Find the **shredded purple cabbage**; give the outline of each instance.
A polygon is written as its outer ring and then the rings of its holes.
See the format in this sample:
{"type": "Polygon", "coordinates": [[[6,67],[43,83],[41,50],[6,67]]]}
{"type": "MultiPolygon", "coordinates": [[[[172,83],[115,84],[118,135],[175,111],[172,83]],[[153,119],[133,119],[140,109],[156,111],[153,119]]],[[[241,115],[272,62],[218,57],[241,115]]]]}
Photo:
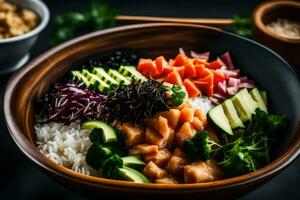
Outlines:
{"type": "Polygon", "coordinates": [[[46,112],[46,122],[52,121],[54,122],[69,123],[75,121],[84,121],[94,119],[99,119],[100,117],[101,106],[107,96],[100,94],[96,91],[88,88],[82,83],[72,82],[68,82],[66,83],[55,83],[53,90],[49,94],[46,112]]]}

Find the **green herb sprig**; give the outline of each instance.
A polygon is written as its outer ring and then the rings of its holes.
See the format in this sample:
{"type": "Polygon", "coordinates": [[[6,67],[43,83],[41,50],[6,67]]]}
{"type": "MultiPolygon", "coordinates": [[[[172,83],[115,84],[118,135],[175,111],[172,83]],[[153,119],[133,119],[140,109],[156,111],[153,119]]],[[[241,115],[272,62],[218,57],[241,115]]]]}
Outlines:
{"type": "Polygon", "coordinates": [[[61,43],[67,40],[86,33],[114,26],[116,22],[116,17],[119,13],[117,9],[112,7],[108,6],[104,0],[91,0],[89,8],[87,10],[79,11],[74,11],[66,13],[65,14],[56,16],[54,23],[54,29],[51,41],[53,45],[61,43]]]}

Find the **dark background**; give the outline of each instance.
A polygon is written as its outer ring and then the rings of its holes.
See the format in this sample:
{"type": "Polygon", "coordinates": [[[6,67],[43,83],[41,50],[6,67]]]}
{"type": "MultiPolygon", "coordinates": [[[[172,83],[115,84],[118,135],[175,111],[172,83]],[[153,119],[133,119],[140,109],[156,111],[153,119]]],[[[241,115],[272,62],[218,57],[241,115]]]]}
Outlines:
{"type": "MultiPolygon", "coordinates": [[[[26,158],[17,147],[10,137],[4,122],[3,109],[3,93],[9,76],[2,76],[0,79],[1,110],[0,117],[0,188],[0,199],[20,200],[25,199],[35,200],[36,199],[62,199],[83,200],[85,198],[65,188],[43,173],[26,158]]],[[[164,16],[175,17],[231,18],[233,14],[240,13],[249,12],[255,8],[255,6],[262,2],[258,0],[219,0],[210,0],[204,1],[198,0],[183,0],[185,1],[173,0],[168,1],[162,0],[110,0],[110,4],[119,8],[121,14],[134,15],[164,16]]],[[[296,200],[300,199],[300,194],[297,189],[300,184],[300,157],[295,162],[280,174],[267,183],[256,190],[239,199],[246,200],[254,199],[259,200],[266,199],[279,200],[283,199],[296,200]]],[[[84,9],[87,5],[88,0],[45,0],[50,10],[52,17],[58,14],[64,13],[66,11],[76,9],[84,9]]],[[[51,21],[46,29],[40,36],[38,41],[32,51],[32,58],[49,48],[49,40],[51,33],[51,27],[52,21],[51,21]]]]}

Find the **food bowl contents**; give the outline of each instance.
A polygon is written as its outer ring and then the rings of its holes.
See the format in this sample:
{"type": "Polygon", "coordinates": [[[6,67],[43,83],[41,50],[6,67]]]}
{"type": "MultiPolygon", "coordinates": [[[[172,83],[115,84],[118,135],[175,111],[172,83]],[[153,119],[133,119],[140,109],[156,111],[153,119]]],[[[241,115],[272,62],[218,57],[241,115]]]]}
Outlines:
{"type": "Polygon", "coordinates": [[[270,114],[267,97],[267,92],[256,86],[253,80],[243,75],[241,71],[235,67],[228,52],[214,59],[210,59],[210,52],[200,53],[192,51],[189,56],[180,48],[180,53],[172,59],[166,60],[163,55],[156,58],[140,58],[137,63],[137,55],[125,56],[122,52],[118,52],[97,62],[91,61],[81,67],[73,67],[66,77],[53,85],[41,100],[37,102],[37,113],[35,126],[36,144],[39,150],[55,163],[83,174],[113,179],[124,180],[140,183],[155,183],[166,184],[207,182],[240,175],[257,170],[269,163],[272,150],[280,136],[279,132],[284,129],[286,120],[284,116],[270,114]],[[114,60],[118,56],[118,60],[126,59],[126,65],[120,65],[114,60]]]}
{"type": "Polygon", "coordinates": [[[267,28],[274,33],[278,35],[286,38],[295,39],[300,39],[300,22],[298,21],[288,19],[284,18],[279,18],[267,24],[267,28]]]}
{"type": "Polygon", "coordinates": [[[33,11],[25,8],[18,7],[18,6],[14,4],[4,0],[0,0],[0,39],[2,39],[14,37],[25,34],[26,33],[32,30],[37,26],[39,22],[39,18],[37,14],[33,11]]]}

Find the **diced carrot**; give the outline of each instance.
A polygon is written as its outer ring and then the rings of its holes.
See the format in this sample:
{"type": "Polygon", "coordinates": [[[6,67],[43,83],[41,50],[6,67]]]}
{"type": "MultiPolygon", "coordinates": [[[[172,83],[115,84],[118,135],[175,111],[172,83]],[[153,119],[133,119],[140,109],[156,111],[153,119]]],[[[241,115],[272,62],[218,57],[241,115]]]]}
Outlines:
{"type": "Polygon", "coordinates": [[[157,70],[159,74],[162,73],[166,65],[167,67],[168,63],[163,56],[160,56],[156,58],[155,62],[156,64],[157,70]]]}
{"type": "Polygon", "coordinates": [[[183,85],[182,80],[178,72],[176,71],[172,71],[174,72],[169,73],[165,80],[166,82],[178,85],[182,85],[182,83],[183,85]]]}
{"type": "Polygon", "coordinates": [[[174,66],[175,61],[173,59],[169,59],[168,63],[169,63],[170,66],[174,66]]]}
{"type": "Polygon", "coordinates": [[[199,58],[193,58],[193,64],[195,65],[202,64],[206,66],[210,65],[209,64],[207,61],[199,58]]]}
{"type": "Polygon", "coordinates": [[[193,61],[188,60],[190,61],[186,61],[184,65],[185,69],[185,77],[190,78],[195,78],[197,75],[195,67],[193,63],[191,62],[193,61]]]}
{"type": "Polygon", "coordinates": [[[204,64],[196,64],[195,67],[196,73],[198,78],[202,78],[201,77],[202,72],[205,68],[204,64]]]}
{"type": "Polygon", "coordinates": [[[203,78],[212,73],[208,70],[210,69],[204,68],[203,70],[198,72],[197,74],[198,78],[203,78]]]}
{"type": "Polygon", "coordinates": [[[165,66],[164,65],[163,71],[161,75],[164,75],[162,76],[167,75],[173,71],[173,67],[169,65],[165,66]]]}
{"type": "Polygon", "coordinates": [[[187,58],[183,55],[182,54],[178,54],[175,59],[174,62],[173,66],[180,66],[184,65],[184,61],[185,62],[187,58]]]}
{"type": "Polygon", "coordinates": [[[190,98],[193,98],[198,96],[202,93],[200,91],[192,81],[188,79],[185,79],[183,83],[183,84],[185,87],[187,91],[190,98]]]}
{"type": "Polygon", "coordinates": [[[173,67],[173,70],[177,71],[179,74],[182,80],[185,78],[185,67],[183,66],[179,66],[181,67],[173,67]]]}
{"type": "Polygon", "coordinates": [[[216,85],[220,82],[223,82],[225,80],[225,76],[223,72],[219,70],[209,70],[213,73],[214,77],[214,85],[216,85]]]}
{"type": "Polygon", "coordinates": [[[216,60],[211,62],[210,61],[209,65],[205,66],[208,68],[213,69],[218,69],[222,67],[223,65],[223,64],[220,60],[216,60]]]}
{"type": "Polygon", "coordinates": [[[157,68],[155,64],[155,62],[150,59],[140,59],[138,65],[138,69],[137,67],[138,71],[139,71],[143,74],[148,77],[151,76],[156,76],[158,73],[157,68]]]}
{"type": "Polygon", "coordinates": [[[194,113],[194,109],[192,108],[183,108],[180,113],[180,122],[184,123],[187,122],[192,122],[193,120],[194,113]]]}
{"type": "Polygon", "coordinates": [[[206,93],[209,97],[212,97],[213,95],[214,84],[213,83],[213,75],[209,74],[211,75],[209,75],[204,78],[198,80],[194,80],[195,85],[202,91],[206,93]]]}

